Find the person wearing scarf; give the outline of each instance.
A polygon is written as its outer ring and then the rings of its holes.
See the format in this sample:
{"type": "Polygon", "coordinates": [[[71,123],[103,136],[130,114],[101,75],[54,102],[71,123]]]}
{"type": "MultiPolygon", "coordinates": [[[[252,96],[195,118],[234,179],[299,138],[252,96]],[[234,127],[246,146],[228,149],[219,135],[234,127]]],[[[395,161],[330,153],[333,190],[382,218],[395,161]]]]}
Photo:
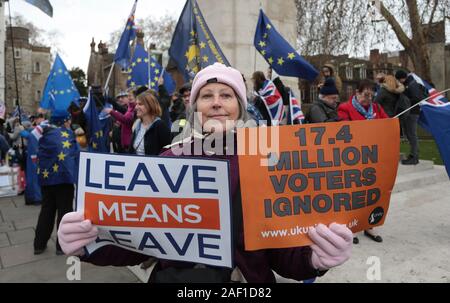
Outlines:
{"type": "MultiPolygon", "coordinates": [[[[376,119],[385,119],[390,118],[379,104],[373,102],[375,93],[375,84],[368,80],[362,80],[359,85],[355,95],[346,103],[341,104],[338,109],[338,115],[341,121],[373,120],[376,119]]],[[[383,242],[381,236],[375,234],[373,228],[368,230],[364,231],[364,235],[365,235],[374,241],[379,243],[383,242]]],[[[358,244],[360,240],[356,237],[354,237],[353,244],[358,244]]]]}

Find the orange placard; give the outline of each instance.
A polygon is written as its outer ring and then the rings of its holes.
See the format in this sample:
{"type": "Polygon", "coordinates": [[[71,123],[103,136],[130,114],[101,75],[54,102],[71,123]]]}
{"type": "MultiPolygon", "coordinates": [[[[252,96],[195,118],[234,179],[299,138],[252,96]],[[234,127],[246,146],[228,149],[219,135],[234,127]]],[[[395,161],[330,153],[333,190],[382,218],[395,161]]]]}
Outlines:
{"type": "Polygon", "coordinates": [[[328,225],[334,222],[347,225],[352,231],[356,232],[384,224],[388,210],[390,198],[397,174],[400,144],[400,131],[398,119],[380,120],[347,122],[279,127],[272,132],[259,133],[259,142],[277,142],[279,146],[269,153],[260,147],[256,155],[248,155],[249,151],[256,149],[249,143],[255,144],[255,129],[240,129],[238,133],[238,143],[241,148],[239,162],[246,250],[250,251],[271,248],[285,248],[311,245],[307,232],[310,228],[320,223],[328,225]]]}
{"type": "Polygon", "coordinates": [[[91,220],[93,224],[101,226],[136,227],[157,228],[202,229],[220,230],[219,200],[210,199],[196,199],[162,198],[136,197],[117,196],[91,193],[87,192],[85,195],[85,217],[91,220]]]}

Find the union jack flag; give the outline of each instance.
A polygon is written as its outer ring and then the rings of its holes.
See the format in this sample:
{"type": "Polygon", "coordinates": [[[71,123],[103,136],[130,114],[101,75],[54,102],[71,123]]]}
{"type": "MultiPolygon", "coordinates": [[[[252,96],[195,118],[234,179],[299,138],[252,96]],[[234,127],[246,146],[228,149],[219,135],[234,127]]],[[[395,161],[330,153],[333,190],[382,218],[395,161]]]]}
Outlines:
{"type": "Polygon", "coordinates": [[[412,75],[416,82],[425,87],[427,90],[430,98],[425,102],[427,102],[433,105],[441,105],[445,104],[449,102],[450,101],[446,99],[444,95],[440,93],[427,82],[419,77],[419,76],[413,73],[412,75]]]}
{"type": "Polygon", "coordinates": [[[304,123],[305,117],[301,107],[301,102],[297,99],[292,91],[290,91],[290,112],[291,124],[296,124],[293,122],[298,121],[300,125],[304,123]]]}
{"type": "Polygon", "coordinates": [[[284,106],[282,97],[280,93],[273,82],[267,79],[264,83],[263,88],[258,92],[260,97],[262,98],[265,104],[270,116],[272,120],[272,126],[278,126],[281,122],[285,115],[284,106]]]}

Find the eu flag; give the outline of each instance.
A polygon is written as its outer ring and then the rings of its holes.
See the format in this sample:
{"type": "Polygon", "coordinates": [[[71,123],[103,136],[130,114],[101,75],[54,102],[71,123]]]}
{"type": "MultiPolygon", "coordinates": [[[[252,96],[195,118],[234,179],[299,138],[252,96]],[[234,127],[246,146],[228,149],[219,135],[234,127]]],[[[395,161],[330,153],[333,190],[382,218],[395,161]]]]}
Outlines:
{"type": "Polygon", "coordinates": [[[228,66],[230,65],[220,48],[207,25],[205,20],[195,0],[187,0],[186,4],[176,27],[169,52],[170,57],[175,61],[179,70],[184,76],[186,82],[194,78],[197,73],[202,69],[217,62],[224,64],[228,66]]]}
{"type": "Polygon", "coordinates": [[[89,152],[95,152],[108,153],[109,151],[108,144],[109,146],[108,133],[106,129],[107,125],[108,119],[103,119],[103,121],[100,120],[93,94],[90,91],[89,95],[88,100],[83,110],[85,115],[86,121],[88,128],[88,136],[89,140],[88,149],[89,152]]]}
{"type": "Polygon", "coordinates": [[[78,103],[80,95],[64,63],[57,53],[55,61],[48,77],[40,103],[40,107],[47,110],[56,111],[66,111],[72,102],[78,103]]]}
{"type": "Polygon", "coordinates": [[[447,172],[450,178],[450,122],[450,103],[446,103],[438,105],[434,105],[430,103],[423,102],[421,106],[421,112],[419,120],[419,124],[433,135],[440,152],[442,158],[446,167],[447,172]]]}
{"type": "Polygon", "coordinates": [[[74,134],[71,130],[64,127],[57,127],[50,125],[44,129],[43,136],[39,141],[38,160],[38,168],[39,182],[41,186],[45,186],[61,184],[71,184],[76,183],[78,170],[78,165],[79,147],[74,134]]]}
{"type": "Polygon", "coordinates": [[[136,38],[136,30],[134,21],[135,17],[135,13],[137,5],[137,0],[136,0],[126,24],[124,32],[123,32],[117,49],[115,55],[114,61],[124,69],[128,68],[130,63],[131,57],[130,42],[136,38]]]}
{"type": "Polygon", "coordinates": [[[129,73],[127,84],[127,86],[133,88],[133,87],[146,86],[156,91],[159,91],[158,82],[161,76],[164,78],[164,85],[170,95],[172,95],[176,88],[176,84],[170,74],[164,71],[162,67],[159,63],[154,57],[150,57],[148,53],[143,46],[139,43],[137,43],[133,59],[131,65],[128,71],[129,73]]]}
{"type": "Polygon", "coordinates": [[[319,73],[314,67],[301,56],[296,51],[277,31],[271,22],[261,9],[254,40],[254,44],[256,48],[272,68],[274,70],[280,75],[305,79],[311,81],[315,80],[319,73]]]}
{"type": "Polygon", "coordinates": [[[51,17],[53,17],[53,8],[49,0],[24,0],[27,2],[32,5],[33,5],[38,8],[51,17]]]}

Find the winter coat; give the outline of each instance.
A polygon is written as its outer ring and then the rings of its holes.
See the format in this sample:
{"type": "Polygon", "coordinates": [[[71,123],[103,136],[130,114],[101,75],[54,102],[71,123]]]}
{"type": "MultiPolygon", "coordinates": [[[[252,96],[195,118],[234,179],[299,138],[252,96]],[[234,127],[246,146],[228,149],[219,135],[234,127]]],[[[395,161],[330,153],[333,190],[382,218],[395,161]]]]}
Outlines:
{"type": "MultiPolygon", "coordinates": [[[[326,273],[320,272],[313,268],[311,262],[312,251],[310,246],[284,249],[270,249],[254,251],[246,251],[244,245],[244,238],[239,175],[239,166],[237,153],[233,156],[208,155],[203,151],[203,155],[188,157],[202,158],[214,160],[228,160],[230,165],[230,188],[233,206],[233,241],[235,266],[239,269],[246,281],[250,283],[276,283],[274,271],[283,277],[299,281],[314,278],[326,273]]],[[[163,280],[159,277],[169,278],[165,282],[185,283],[194,282],[193,279],[183,280],[184,272],[192,272],[191,276],[196,278],[195,282],[206,283],[217,282],[210,279],[210,276],[203,274],[205,270],[215,272],[229,283],[231,278],[231,271],[227,269],[215,268],[208,266],[204,268],[194,269],[196,265],[192,263],[162,260],[158,260],[150,278],[151,282],[163,280]]],[[[92,253],[91,255],[82,257],[82,261],[101,266],[135,266],[149,259],[148,256],[113,246],[105,246],[92,253]]],[[[171,157],[179,153],[168,150],[160,156],[171,157]]],[[[191,141],[191,148],[196,145],[191,141]]],[[[179,146],[177,148],[185,149],[179,146]]]]}
{"type": "Polygon", "coordinates": [[[311,107],[309,112],[307,116],[307,121],[310,123],[317,123],[334,122],[338,122],[339,120],[338,114],[336,109],[331,107],[324,102],[324,101],[319,99],[319,100],[314,103],[311,107]]]}

